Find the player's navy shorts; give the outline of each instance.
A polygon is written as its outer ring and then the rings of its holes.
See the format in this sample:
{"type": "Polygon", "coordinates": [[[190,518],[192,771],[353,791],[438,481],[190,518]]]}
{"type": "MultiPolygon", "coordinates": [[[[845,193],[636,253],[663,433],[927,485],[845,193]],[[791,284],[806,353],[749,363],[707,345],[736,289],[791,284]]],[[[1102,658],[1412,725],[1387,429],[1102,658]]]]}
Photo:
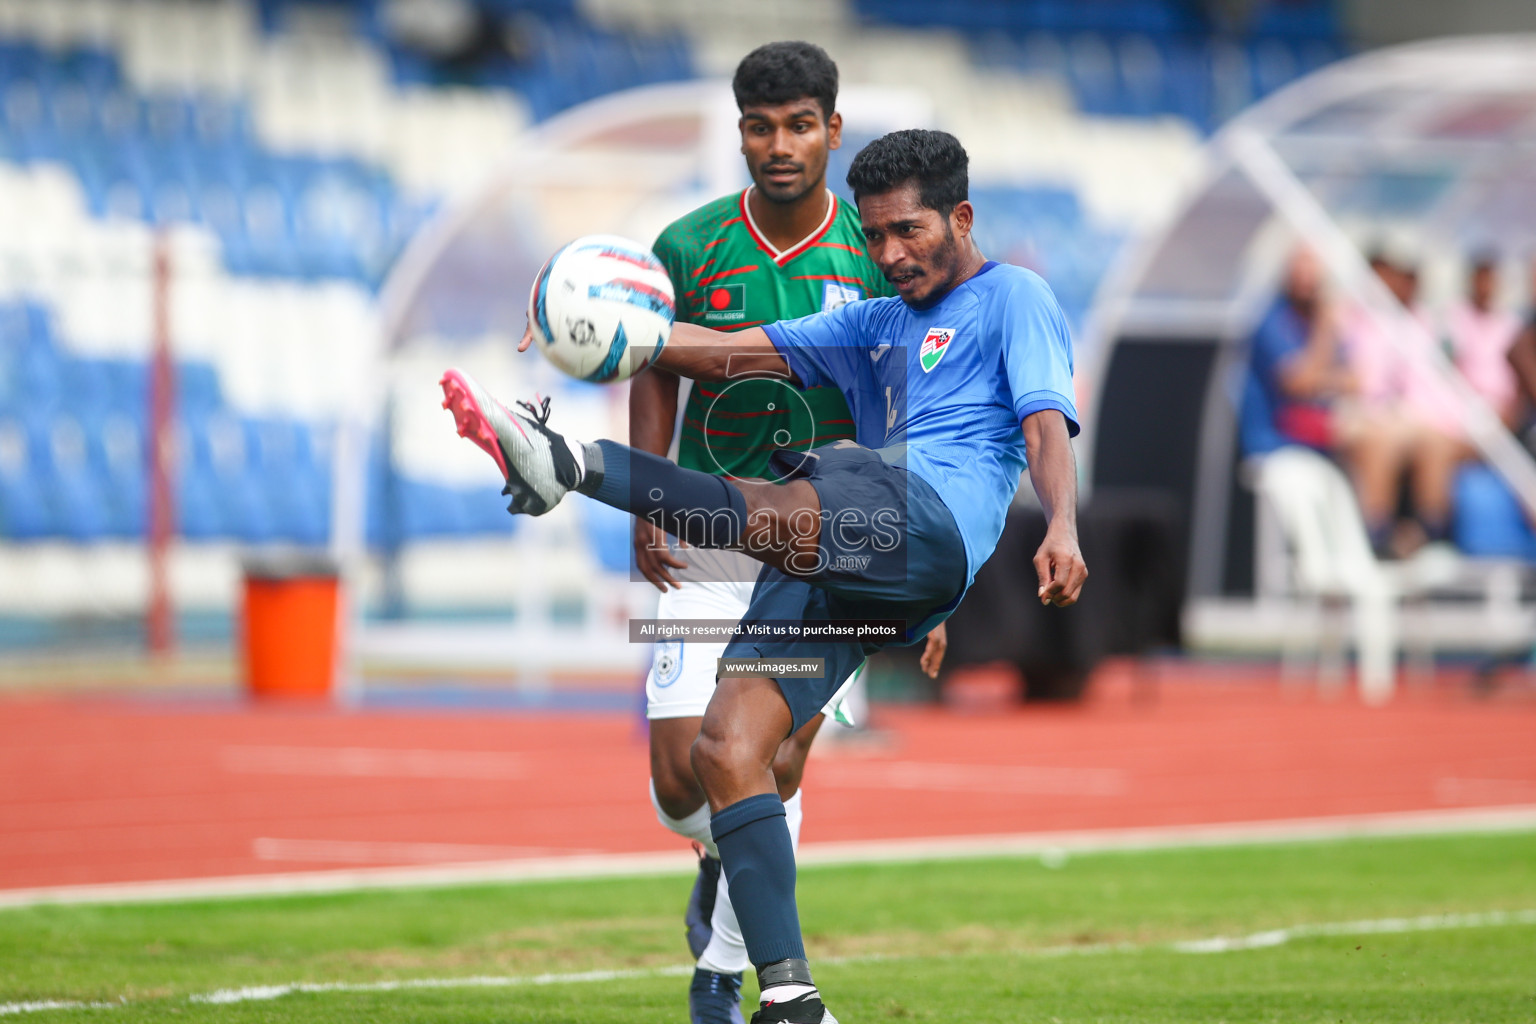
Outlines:
{"type": "Polygon", "coordinates": [[[928,482],[902,468],[886,463],[876,451],[843,440],[805,453],[781,448],[772,455],[771,466],[780,479],[806,479],[816,490],[822,507],[819,558],[794,577],[766,564],[759,574],[743,624],[790,621],[812,623],[834,620],[898,620],[906,626],[901,639],[832,640],[818,637],[791,641],[736,638],[725,649],[725,658],[824,658],[825,670],[821,678],[784,678],[776,680],[793,714],[796,731],[818,714],[865,657],[887,645],[916,643],[954,610],[967,585],[967,563],[963,540],[952,514],[928,482]]]}

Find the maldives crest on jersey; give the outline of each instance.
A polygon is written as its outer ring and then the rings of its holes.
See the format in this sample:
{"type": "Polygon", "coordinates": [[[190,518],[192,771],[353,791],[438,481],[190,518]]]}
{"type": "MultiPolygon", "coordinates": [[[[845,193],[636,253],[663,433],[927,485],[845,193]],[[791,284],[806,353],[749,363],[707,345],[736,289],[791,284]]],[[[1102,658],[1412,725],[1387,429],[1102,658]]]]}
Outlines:
{"type": "Polygon", "coordinates": [[[929,329],[922,342],[919,355],[921,367],[925,373],[930,371],[938,364],[950,347],[956,334],[956,329],[950,328],[933,327],[929,329]]]}

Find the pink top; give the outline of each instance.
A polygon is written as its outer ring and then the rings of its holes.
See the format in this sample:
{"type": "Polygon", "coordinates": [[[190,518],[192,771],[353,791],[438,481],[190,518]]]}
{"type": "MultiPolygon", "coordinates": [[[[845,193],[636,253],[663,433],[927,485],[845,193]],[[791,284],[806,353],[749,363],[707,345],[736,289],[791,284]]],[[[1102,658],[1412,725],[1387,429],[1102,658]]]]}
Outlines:
{"type": "Polygon", "coordinates": [[[1340,318],[1340,341],[1345,360],[1357,380],[1360,398],[1370,406],[1397,400],[1401,392],[1400,360],[1384,326],[1362,306],[1351,306],[1340,318]]]}
{"type": "Polygon", "coordinates": [[[1512,410],[1517,393],[1515,373],[1507,360],[1507,353],[1520,328],[1520,321],[1514,315],[1499,311],[1482,312],[1467,304],[1461,304],[1451,310],[1446,319],[1446,325],[1453,347],[1456,364],[1469,384],[1501,416],[1507,416],[1512,410]]]}

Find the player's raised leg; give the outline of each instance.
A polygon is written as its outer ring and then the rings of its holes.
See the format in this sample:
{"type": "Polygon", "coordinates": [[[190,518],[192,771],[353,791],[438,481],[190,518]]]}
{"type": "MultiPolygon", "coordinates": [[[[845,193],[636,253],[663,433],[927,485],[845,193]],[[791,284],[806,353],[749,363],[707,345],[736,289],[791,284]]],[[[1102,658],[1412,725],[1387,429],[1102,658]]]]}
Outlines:
{"type": "Polygon", "coordinates": [[[755,481],[734,482],[703,472],[682,468],[664,458],[604,439],[591,444],[569,440],[548,427],[549,401],[523,404],[527,412],[512,412],[461,370],[449,370],[440,381],[460,434],[473,441],[494,458],[505,477],[510,511],[542,516],[572,489],[655,523],[670,534],[698,547],[737,549],[790,575],[816,567],[820,532],[820,502],[815,488],[801,479],[767,486],[755,481]]]}

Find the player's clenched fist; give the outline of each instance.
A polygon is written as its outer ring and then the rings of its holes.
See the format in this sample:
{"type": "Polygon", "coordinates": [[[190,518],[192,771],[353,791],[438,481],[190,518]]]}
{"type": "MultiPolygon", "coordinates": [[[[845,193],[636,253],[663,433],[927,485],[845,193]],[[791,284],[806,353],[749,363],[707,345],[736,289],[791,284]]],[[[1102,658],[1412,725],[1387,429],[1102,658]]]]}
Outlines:
{"type": "Polygon", "coordinates": [[[1043,605],[1065,607],[1076,603],[1088,574],[1076,537],[1069,530],[1052,528],[1033,559],[1039,581],[1038,595],[1043,605]]]}

